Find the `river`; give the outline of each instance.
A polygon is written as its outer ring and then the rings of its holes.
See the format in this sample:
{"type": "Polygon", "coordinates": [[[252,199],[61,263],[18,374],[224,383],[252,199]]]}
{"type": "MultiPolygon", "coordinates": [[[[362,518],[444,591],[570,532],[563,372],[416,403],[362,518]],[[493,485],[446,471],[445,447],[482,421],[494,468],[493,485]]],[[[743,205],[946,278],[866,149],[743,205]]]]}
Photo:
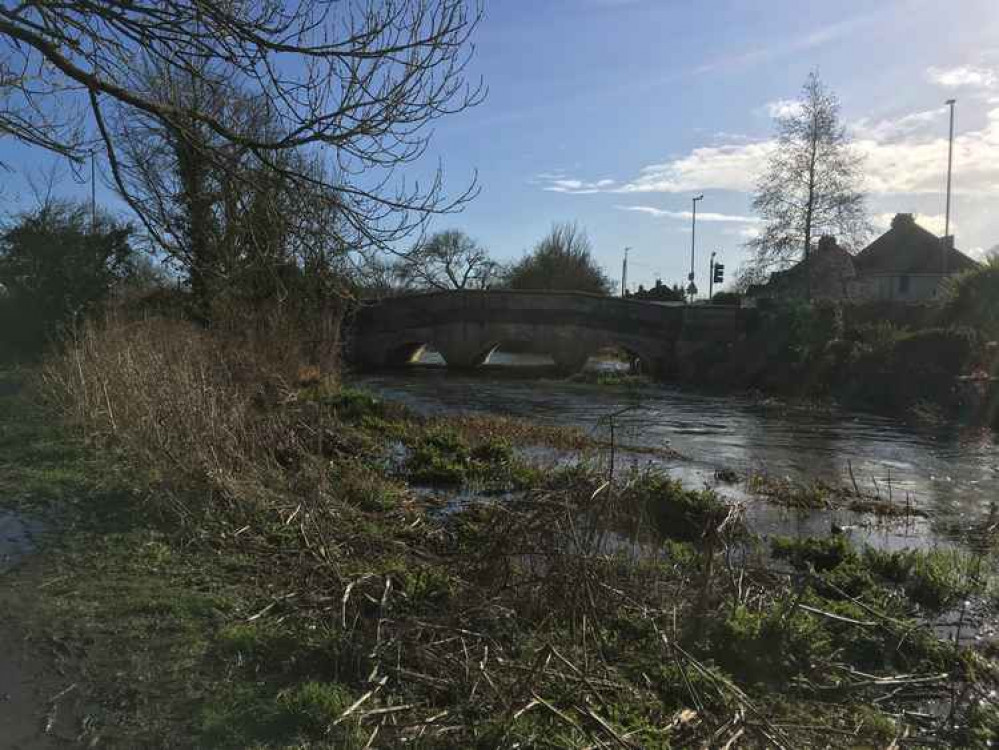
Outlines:
{"type": "MultiPolygon", "coordinates": [[[[426,415],[466,412],[506,415],[546,424],[576,426],[606,438],[609,415],[629,410],[615,418],[615,435],[620,444],[647,447],[669,447],[681,456],[675,459],[655,459],[663,468],[695,486],[705,483],[741,500],[741,491],[714,481],[716,469],[731,468],[744,477],[751,471],[794,480],[820,479],[838,484],[851,485],[850,468],[860,488],[924,510],[930,518],[904,528],[880,529],[880,545],[891,547],[957,541],[988,513],[990,503],[999,499],[999,442],[990,430],[953,424],[920,426],[878,415],[854,412],[830,406],[806,406],[742,396],[705,394],[656,384],[629,387],[593,385],[543,377],[526,379],[484,369],[469,377],[434,368],[415,367],[393,372],[362,377],[359,384],[426,415]]],[[[754,502],[749,514],[764,531],[828,532],[831,520],[826,512],[788,513],[754,502]]],[[[857,520],[850,518],[833,518],[834,523],[857,520]]]]}

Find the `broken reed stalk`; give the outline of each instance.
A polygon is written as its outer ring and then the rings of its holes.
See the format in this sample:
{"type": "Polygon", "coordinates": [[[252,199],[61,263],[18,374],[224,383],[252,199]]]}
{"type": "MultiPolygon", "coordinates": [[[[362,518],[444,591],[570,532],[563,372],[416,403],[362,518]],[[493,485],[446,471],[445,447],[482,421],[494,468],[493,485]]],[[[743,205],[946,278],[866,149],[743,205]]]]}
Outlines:
{"type": "Polygon", "coordinates": [[[848,459],[848,467],[855,494],[856,494],[857,498],[861,498],[862,494],[859,489],[854,473],[852,465],[852,461],[848,459]]]}

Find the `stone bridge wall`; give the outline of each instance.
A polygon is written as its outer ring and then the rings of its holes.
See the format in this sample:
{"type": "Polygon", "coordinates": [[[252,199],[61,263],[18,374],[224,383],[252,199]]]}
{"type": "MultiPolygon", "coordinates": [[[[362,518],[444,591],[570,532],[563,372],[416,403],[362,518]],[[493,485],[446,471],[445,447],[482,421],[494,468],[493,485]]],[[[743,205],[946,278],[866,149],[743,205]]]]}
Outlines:
{"type": "Polygon", "coordinates": [[[735,307],[667,305],[571,292],[497,291],[463,291],[392,297],[360,310],[354,326],[354,358],[361,366],[380,367],[405,363],[424,344],[439,350],[449,366],[464,368],[479,366],[496,346],[514,347],[518,350],[551,355],[561,370],[576,371],[595,352],[609,346],[622,348],[637,357],[647,373],[666,373],[675,362],[679,344],[704,342],[727,343],[741,337],[744,325],[740,310],[735,307]]]}

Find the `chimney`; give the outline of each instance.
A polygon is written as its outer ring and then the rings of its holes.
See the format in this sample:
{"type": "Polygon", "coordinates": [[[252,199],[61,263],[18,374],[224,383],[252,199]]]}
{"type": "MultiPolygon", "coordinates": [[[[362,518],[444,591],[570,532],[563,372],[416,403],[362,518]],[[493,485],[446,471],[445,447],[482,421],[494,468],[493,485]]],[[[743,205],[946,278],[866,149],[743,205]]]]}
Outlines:
{"type": "Polygon", "coordinates": [[[818,244],[818,252],[824,252],[833,249],[837,246],[837,243],[835,237],[830,235],[824,235],[820,237],[818,244]]]}
{"type": "Polygon", "coordinates": [[[898,213],[893,219],[891,224],[892,230],[903,226],[911,226],[915,225],[914,215],[911,213],[898,213]]]}

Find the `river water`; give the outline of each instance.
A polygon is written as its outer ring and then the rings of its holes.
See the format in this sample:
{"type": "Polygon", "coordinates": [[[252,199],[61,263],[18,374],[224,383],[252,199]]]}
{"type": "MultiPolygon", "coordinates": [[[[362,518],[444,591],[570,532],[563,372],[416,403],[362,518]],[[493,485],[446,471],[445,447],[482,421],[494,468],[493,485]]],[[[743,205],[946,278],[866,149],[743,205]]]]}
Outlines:
{"type": "MultiPolygon", "coordinates": [[[[742,490],[715,481],[715,471],[729,467],[745,477],[750,471],[800,481],[815,479],[851,486],[854,478],[862,491],[918,507],[930,515],[928,520],[880,531],[879,546],[911,546],[914,537],[925,543],[957,541],[989,512],[990,503],[999,499],[999,442],[990,430],[953,424],[922,427],[891,418],[830,407],[816,408],[742,396],[705,394],[654,384],[634,387],[592,385],[544,377],[527,379],[485,369],[467,377],[440,369],[416,367],[362,378],[359,384],[426,415],[466,412],[507,415],[545,424],[577,426],[605,439],[609,431],[609,416],[613,414],[617,444],[675,450],[680,458],[667,459],[623,452],[627,461],[654,461],[692,485],[707,484],[739,499],[742,490]]],[[[830,514],[821,512],[788,513],[756,502],[749,513],[765,531],[787,531],[790,524],[799,533],[829,532],[830,514]]],[[[837,516],[832,522],[850,522],[857,519],[837,516]]]]}

